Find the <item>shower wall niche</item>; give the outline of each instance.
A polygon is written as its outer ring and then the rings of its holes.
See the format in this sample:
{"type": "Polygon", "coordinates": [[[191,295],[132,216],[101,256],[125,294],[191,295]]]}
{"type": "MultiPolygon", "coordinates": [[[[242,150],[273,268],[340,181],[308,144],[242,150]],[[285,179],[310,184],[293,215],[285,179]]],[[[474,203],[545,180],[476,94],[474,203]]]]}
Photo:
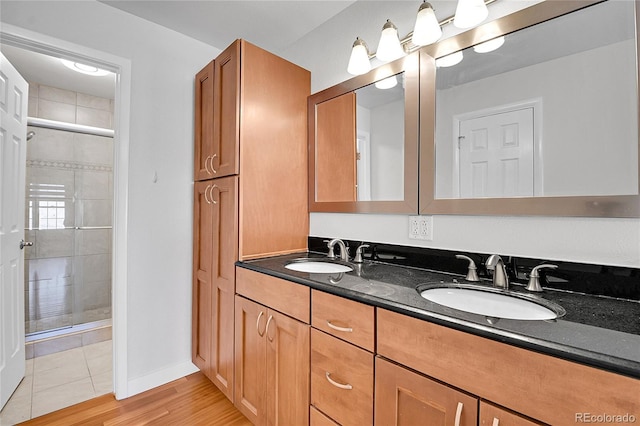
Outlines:
{"type": "MultiPolygon", "coordinates": [[[[104,320],[111,318],[112,210],[113,190],[113,138],[38,127],[29,127],[35,134],[27,146],[25,229],[26,240],[35,244],[25,249],[25,330],[28,335],[104,320]]],[[[113,105],[112,100],[33,83],[29,85],[29,116],[69,123],[112,129],[113,105]]]]}

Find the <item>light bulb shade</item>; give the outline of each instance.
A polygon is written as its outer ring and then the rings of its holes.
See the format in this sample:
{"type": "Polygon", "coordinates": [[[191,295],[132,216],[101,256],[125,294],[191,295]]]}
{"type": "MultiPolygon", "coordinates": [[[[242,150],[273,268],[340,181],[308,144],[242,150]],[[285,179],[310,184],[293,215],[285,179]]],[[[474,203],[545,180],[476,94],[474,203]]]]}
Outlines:
{"type": "Polygon", "coordinates": [[[382,61],[391,61],[402,57],[405,53],[400,43],[397,28],[390,20],[387,20],[383,27],[376,54],[377,58],[382,61]]]}
{"type": "Polygon", "coordinates": [[[487,53],[498,49],[503,45],[505,40],[504,36],[498,37],[474,46],[473,48],[475,52],[480,53],[487,53]]]}
{"type": "Polygon", "coordinates": [[[463,59],[463,51],[459,51],[449,55],[436,59],[436,67],[449,67],[459,64],[463,59]]]}
{"type": "Polygon", "coordinates": [[[483,0],[458,0],[456,11],[453,22],[456,27],[461,28],[469,28],[478,24],[488,17],[488,10],[483,0]]]}
{"type": "Polygon", "coordinates": [[[375,87],[379,89],[388,89],[392,88],[396,86],[398,82],[395,74],[393,76],[386,78],[375,83],[375,87]]]}
{"type": "Polygon", "coordinates": [[[348,73],[354,75],[359,75],[367,73],[371,70],[371,64],[369,60],[369,54],[368,49],[366,43],[362,39],[356,38],[356,40],[353,44],[352,50],[347,69],[348,73]]]}
{"type": "Polygon", "coordinates": [[[442,30],[435,15],[434,10],[429,2],[424,1],[421,5],[418,12],[412,38],[412,43],[418,46],[422,46],[434,43],[442,36],[442,30]]]}

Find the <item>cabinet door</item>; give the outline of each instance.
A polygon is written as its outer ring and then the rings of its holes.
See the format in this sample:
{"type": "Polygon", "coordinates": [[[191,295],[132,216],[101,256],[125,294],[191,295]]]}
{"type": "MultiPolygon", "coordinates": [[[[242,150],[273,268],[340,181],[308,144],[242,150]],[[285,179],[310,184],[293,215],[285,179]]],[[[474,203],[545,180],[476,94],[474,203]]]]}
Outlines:
{"type": "Polygon", "coordinates": [[[477,408],[477,400],[470,396],[443,385],[409,370],[380,358],[376,358],[375,411],[375,425],[396,426],[422,424],[433,426],[476,426],[478,417],[477,408]]]}
{"type": "Polygon", "coordinates": [[[266,425],[266,414],[265,409],[266,405],[267,383],[265,370],[266,356],[266,340],[265,335],[267,319],[267,310],[264,306],[235,295],[235,406],[255,425],[266,425]]]}
{"type": "Polygon", "coordinates": [[[213,286],[212,291],[212,322],[211,379],[222,392],[233,402],[234,366],[234,307],[235,282],[235,263],[238,259],[237,243],[238,229],[238,196],[237,192],[238,178],[234,176],[209,181],[211,186],[208,197],[213,207],[213,216],[211,233],[207,237],[212,239],[213,250],[211,259],[212,263],[211,269],[213,286]]]}
{"type": "Polygon", "coordinates": [[[310,327],[306,324],[269,309],[268,324],[266,331],[267,345],[267,363],[266,367],[267,381],[267,424],[277,426],[305,426],[309,424],[309,367],[310,327]]]}
{"type": "Polygon", "coordinates": [[[240,89],[240,40],[236,40],[216,58],[214,67],[213,116],[213,151],[211,163],[214,177],[221,177],[240,173],[239,169],[240,89]]]}
{"type": "Polygon", "coordinates": [[[213,287],[212,276],[213,240],[212,236],[214,211],[214,206],[211,202],[208,195],[211,188],[211,182],[196,182],[194,190],[194,216],[193,269],[192,308],[192,361],[205,375],[211,379],[211,361],[212,313],[212,301],[213,287]]]}
{"type": "Polygon", "coordinates": [[[214,61],[212,61],[195,76],[195,109],[194,150],[195,163],[194,166],[194,180],[205,180],[214,177],[211,163],[214,153],[213,130],[214,76],[214,61]]]}
{"type": "Polygon", "coordinates": [[[542,424],[525,418],[501,408],[485,402],[481,400],[480,405],[480,426],[541,426],[542,424]]]}

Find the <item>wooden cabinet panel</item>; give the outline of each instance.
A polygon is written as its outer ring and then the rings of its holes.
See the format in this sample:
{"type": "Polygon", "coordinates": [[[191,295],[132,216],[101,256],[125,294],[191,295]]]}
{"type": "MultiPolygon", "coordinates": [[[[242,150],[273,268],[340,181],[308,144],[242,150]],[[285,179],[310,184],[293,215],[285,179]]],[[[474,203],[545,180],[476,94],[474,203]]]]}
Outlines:
{"type": "Polygon", "coordinates": [[[211,181],[203,181],[195,183],[194,234],[194,259],[192,331],[192,355],[194,362],[225,394],[233,402],[233,323],[234,319],[235,263],[237,257],[237,177],[228,177],[211,181]]]}
{"type": "Polygon", "coordinates": [[[479,426],[542,426],[543,424],[525,418],[521,416],[496,406],[482,401],[480,403],[480,413],[479,415],[480,419],[479,426]]]}
{"type": "Polygon", "coordinates": [[[640,381],[635,379],[512,346],[382,309],[377,309],[377,352],[381,355],[442,381],[542,422],[561,425],[574,424],[576,413],[640,413],[640,400],[629,395],[640,395],[640,381]]]}
{"type": "Polygon", "coordinates": [[[214,177],[222,177],[239,173],[239,148],[240,126],[240,56],[241,40],[236,40],[215,59],[213,98],[213,143],[214,151],[211,163],[214,177]]]}
{"type": "Polygon", "coordinates": [[[375,327],[375,308],[370,306],[316,290],[312,290],[312,326],[334,336],[354,344],[372,352],[374,351],[375,327]]]}
{"type": "Polygon", "coordinates": [[[310,426],[339,426],[339,424],[335,422],[314,407],[310,405],[310,426]]]}
{"type": "Polygon", "coordinates": [[[310,288],[302,285],[243,268],[237,267],[237,277],[236,292],[248,298],[256,301],[272,308],[294,318],[306,323],[310,323],[310,288]]]}
{"type": "Polygon", "coordinates": [[[477,422],[477,402],[475,398],[420,375],[402,367],[377,357],[375,362],[376,368],[375,395],[375,425],[396,426],[410,426],[418,424],[423,424],[431,426],[447,426],[451,425],[468,426],[475,426],[477,422]]]}
{"type": "Polygon", "coordinates": [[[373,391],[374,383],[373,354],[312,328],[311,335],[311,404],[339,423],[345,425],[373,425],[373,391]]]}
{"type": "Polygon", "coordinates": [[[309,326],[240,296],[236,296],[236,333],[235,342],[236,364],[236,407],[256,425],[271,425],[280,426],[297,425],[306,426],[309,422],[309,326]]]}
{"type": "Polygon", "coordinates": [[[316,185],[315,200],[319,202],[356,201],[357,197],[356,158],[356,93],[350,92],[316,105],[316,148],[315,163],[316,185]]]}
{"type": "Polygon", "coordinates": [[[213,142],[213,115],[214,61],[212,61],[195,76],[195,98],[194,161],[194,181],[203,180],[212,178],[213,174],[210,163],[214,151],[213,142]]]}

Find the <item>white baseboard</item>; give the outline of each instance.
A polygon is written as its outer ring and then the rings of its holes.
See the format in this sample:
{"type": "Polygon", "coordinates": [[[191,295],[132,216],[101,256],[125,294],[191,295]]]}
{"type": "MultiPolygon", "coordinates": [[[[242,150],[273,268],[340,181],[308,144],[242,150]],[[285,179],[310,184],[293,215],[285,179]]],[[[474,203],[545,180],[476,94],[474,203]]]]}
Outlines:
{"type": "Polygon", "coordinates": [[[143,392],[165,384],[196,372],[200,370],[191,362],[187,362],[169,367],[144,376],[129,380],[127,389],[129,394],[123,397],[125,398],[130,397],[143,392]]]}

